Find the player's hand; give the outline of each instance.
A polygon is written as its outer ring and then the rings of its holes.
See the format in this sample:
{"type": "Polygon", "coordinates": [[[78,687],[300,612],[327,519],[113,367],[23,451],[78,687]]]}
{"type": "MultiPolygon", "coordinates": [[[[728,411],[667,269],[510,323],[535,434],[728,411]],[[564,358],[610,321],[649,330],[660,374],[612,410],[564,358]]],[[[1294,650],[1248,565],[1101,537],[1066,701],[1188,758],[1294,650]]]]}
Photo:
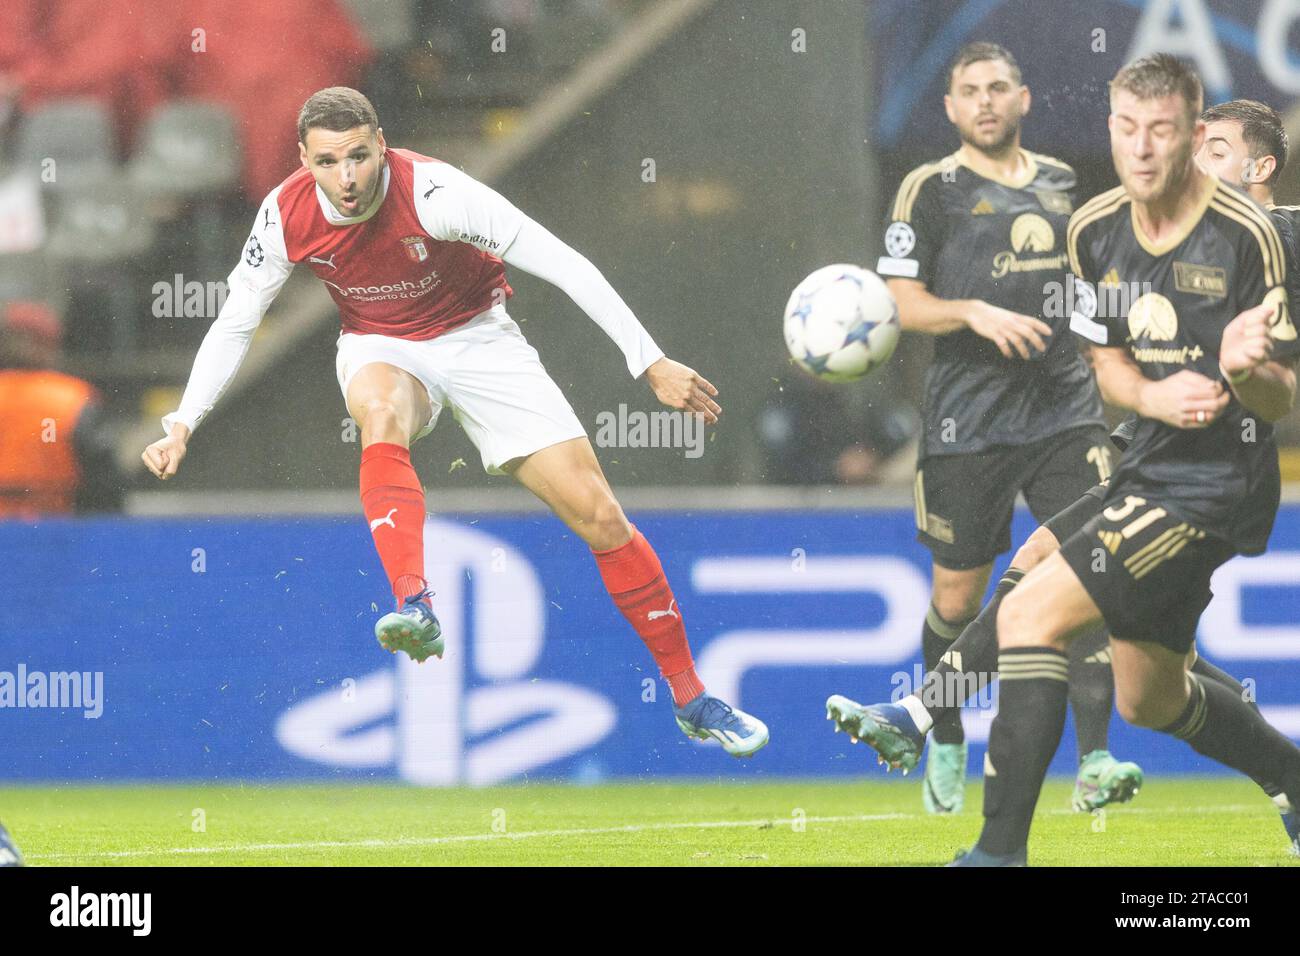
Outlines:
{"type": "Polygon", "coordinates": [[[1186,368],[1159,381],[1148,382],[1142,389],[1139,413],[1144,416],[1162,421],[1174,427],[1185,429],[1205,428],[1214,422],[1228,405],[1231,395],[1222,382],[1186,368]]]}
{"type": "Polygon", "coordinates": [[[689,367],[665,357],[661,357],[646,369],[647,379],[658,400],[669,407],[703,415],[707,424],[716,424],[721,413],[721,407],[713,400],[719,391],[697,372],[689,367]]]}
{"type": "Polygon", "coordinates": [[[175,475],[187,449],[186,441],[178,436],[167,436],[151,444],[143,451],[142,458],[145,464],[156,477],[165,481],[175,475]]]}
{"type": "Polygon", "coordinates": [[[1253,370],[1271,357],[1274,343],[1269,331],[1275,306],[1263,304],[1242,312],[1225,327],[1219,351],[1220,364],[1225,373],[1232,375],[1253,370]]]}
{"type": "Polygon", "coordinates": [[[1045,352],[1052,333],[1051,327],[1040,319],[1010,311],[980,300],[971,300],[965,319],[970,329],[995,344],[1006,358],[1011,359],[1016,354],[1026,360],[1031,358],[1031,348],[1041,354],[1045,352]]]}

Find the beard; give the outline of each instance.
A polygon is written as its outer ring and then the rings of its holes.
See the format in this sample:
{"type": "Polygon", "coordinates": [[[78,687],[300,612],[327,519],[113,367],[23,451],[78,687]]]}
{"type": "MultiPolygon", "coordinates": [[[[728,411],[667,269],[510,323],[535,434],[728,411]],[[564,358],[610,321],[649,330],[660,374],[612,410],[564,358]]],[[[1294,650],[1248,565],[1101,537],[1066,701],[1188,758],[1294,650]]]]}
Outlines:
{"type": "Polygon", "coordinates": [[[963,143],[989,156],[1003,155],[1017,140],[1021,117],[1017,115],[1006,119],[1005,124],[994,134],[995,138],[980,140],[975,120],[968,128],[959,128],[959,136],[963,143]]]}

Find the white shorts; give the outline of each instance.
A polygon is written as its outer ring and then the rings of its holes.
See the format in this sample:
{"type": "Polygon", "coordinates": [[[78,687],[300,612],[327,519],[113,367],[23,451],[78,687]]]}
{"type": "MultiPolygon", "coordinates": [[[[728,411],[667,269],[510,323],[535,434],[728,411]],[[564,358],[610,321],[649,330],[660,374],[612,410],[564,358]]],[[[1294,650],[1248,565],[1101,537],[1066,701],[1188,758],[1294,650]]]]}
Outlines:
{"type": "Polygon", "coordinates": [[[384,363],[406,370],[426,387],[433,415],[414,441],[431,432],[444,405],[448,407],[481,454],[484,469],[491,474],[501,474],[504,463],[566,440],[585,436],[586,432],[560,389],[545,371],[536,352],[501,305],[496,305],[450,332],[430,340],[416,341],[375,334],[341,333],[337,346],[336,373],[345,400],[351,379],[365,364],[384,363]]]}

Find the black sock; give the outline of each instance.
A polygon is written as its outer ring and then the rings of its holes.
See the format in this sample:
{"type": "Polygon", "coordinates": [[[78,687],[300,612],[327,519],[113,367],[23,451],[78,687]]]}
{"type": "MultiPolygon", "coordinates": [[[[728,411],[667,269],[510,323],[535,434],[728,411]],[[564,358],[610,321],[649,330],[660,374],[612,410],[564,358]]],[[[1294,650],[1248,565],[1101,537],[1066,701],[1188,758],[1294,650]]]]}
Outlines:
{"type": "Polygon", "coordinates": [[[997,614],[1003,598],[1020,582],[1026,572],[1010,567],[997,584],[993,597],[974,620],[967,624],[959,637],[949,645],[937,664],[927,664],[927,672],[918,696],[930,714],[937,728],[942,722],[955,720],[960,727],[960,709],[969,697],[986,687],[996,674],[998,648],[996,629],[997,614]]]}
{"type": "Polygon", "coordinates": [[[1064,726],[1068,691],[1068,656],[1054,649],[1039,647],[1004,648],[999,655],[1000,688],[999,711],[991,727],[985,769],[984,824],[977,846],[988,853],[1000,856],[1015,854],[1026,846],[1033,813],[1048,766],[1059,745],[1064,726]]]}
{"type": "MultiPolygon", "coordinates": [[[[969,622],[949,622],[943,619],[932,604],[928,609],[922,633],[922,648],[924,664],[927,673],[933,671],[961,634],[969,622]]],[[[959,708],[943,714],[942,719],[936,718],[931,732],[935,742],[942,744],[961,744],[964,740],[964,730],[961,723],[959,708]]]]}
{"type": "Polygon", "coordinates": [[[1070,648],[1069,687],[1069,702],[1073,714],[1080,761],[1093,751],[1108,750],[1108,736],[1114,700],[1114,684],[1109,648],[1108,629],[1102,624],[1073,641],[1070,648]]]}
{"type": "MultiPolygon", "coordinates": [[[[1228,673],[1207,661],[1198,655],[1191,669],[1192,673],[1212,680],[1229,688],[1258,713],[1258,704],[1252,699],[1247,699],[1246,691],[1243,685],[1228,673]]],[[[1276,797],[1282,792],[1282,788],[1274,781],[1270,779],[1260,779],[1252,776],[1252,778],[1270,798],[1276,797]]]]}
{"type": "Polygon", "coordinates": [[[1197,752],[1245,774],[1256,781],[1276,780],[1294,805],[1300,797],[1300,748],[1265,721],[1259,711],[1246,702],[1238,692],[1221,683],[1193,673],[1189,675],[1192,691],[1187,706],[1175,722],[1161,730],[1186,741],[1197,752]]]}

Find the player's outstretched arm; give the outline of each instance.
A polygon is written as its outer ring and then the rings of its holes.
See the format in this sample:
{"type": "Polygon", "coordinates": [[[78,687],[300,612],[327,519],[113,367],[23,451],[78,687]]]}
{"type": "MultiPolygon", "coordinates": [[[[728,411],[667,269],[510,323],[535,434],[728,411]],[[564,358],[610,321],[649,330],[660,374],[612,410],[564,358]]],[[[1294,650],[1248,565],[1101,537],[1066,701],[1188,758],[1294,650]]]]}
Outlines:
{"type": "Polygon", "coordinates": [[[228,387],[241,365],[255,330],[293,268],[286,255],[277,199],[278,188],[268,196],[259,210],[254,228],[245,245],[239,262],[228,278],[228,293],[219,314],[208,331],[199,349],[179,408],[162,419],[165,437],[150,444],[142,454],[142,461],[156,477],[164,481],[175,475],[185,454],[190,436],[228,387]]]}
{"type": "Polygon", "coordinates": [[[946,300],[934,295],[918,280],[891,278],[887,283],[898,304],[901,327],[906,330],[940,335],[966,328],[993,342],[1007,359],[1018,355],[1023,359],[1031,358],[1031,351],[1044,352],[1052,332],[1051,327],[1040,319],[1008,310],[977,299],[963,300],[946,300]]]}
{"type": "Polygon", "coordinates": [[[547,281],[561,289],[611,338],[624,354],[629,372],[637,378],[664,355],[637,318],[597,268],[585,257],[531,219],[523,216],[517,235],[501,256],[508,264],[547,281]]]}
{"type": "Polygon", "coordinates": [[[1241,404],[1268,423],[1278,421],[1294,408],[1296,390],[1296,378],[1293,358],[1284,363],[1272,360],[1274,341],[1270,333],[1270,324],[1276,307],[1268,302],[1239,314],[1224,330],[1219,353],[1221,370],[1241,404]]]}
{"type": "Polygon", "coordinates": [[[701,413],[709,423],[716,422],[721,410],[716,401],[717,389],[694,369],[666,358],[663,352],[603,275],[588,259],[513,206],[497,192],[447,164],[433,163],[419,165],[415,193],[417,215],[430,236],[443,241],[464,241],[560,288],[611,338],[623,353],[631,376],[645,376],[659,400],[670,407],[701,413]]]}

